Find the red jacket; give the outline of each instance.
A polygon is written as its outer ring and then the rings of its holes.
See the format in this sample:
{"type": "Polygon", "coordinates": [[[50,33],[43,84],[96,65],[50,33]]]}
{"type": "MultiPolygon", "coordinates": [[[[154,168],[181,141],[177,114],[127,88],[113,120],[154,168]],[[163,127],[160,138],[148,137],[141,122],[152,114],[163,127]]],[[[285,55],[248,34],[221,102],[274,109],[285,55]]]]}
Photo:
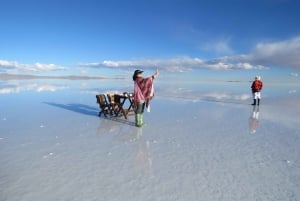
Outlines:
{"type": "Polygon", "coordinates": [[[259,80],[254,80],[256,81],[253,81],[251,88],[252,88],[252,92],[257,92],[261,91],[261,90],[263,87],[263,82],[259,80]]]}

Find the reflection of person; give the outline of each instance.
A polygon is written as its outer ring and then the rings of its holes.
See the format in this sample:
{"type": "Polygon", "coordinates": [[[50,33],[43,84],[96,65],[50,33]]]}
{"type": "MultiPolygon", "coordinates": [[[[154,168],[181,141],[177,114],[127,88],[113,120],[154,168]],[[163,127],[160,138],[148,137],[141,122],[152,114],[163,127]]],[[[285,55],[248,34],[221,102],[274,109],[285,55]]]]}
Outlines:
{"type": "Polygon", "coordinates": [[[153,80],[160,74],[156,70],[155,74],[149,77],[145,78],[144,79],[142,75],[143,71],[139,70],[135,70],[133,75],[134,87],[134,94],[135,114],[135,122],[137,127],[141,127],[143,124],[143,114],[145,106],[149,109],[149,104],[151,99],[154,95],[153,86],[153,80]]]}
{"type": "Polygon", "coordinates": [[[151,149],[150,144],[150,142],[148,141],[143,140],[142,136],[143,134],[143,130],[139,128],[134,128],[138,130],[136,132],[137,148],[135,155],[135,166],[138,173],[149,176],[152,174],[152,158],[150,150],[151,149]]]}
{"type": "Polygon", "coordinates": [[[249,125],[250,133],[254,134],[254,132],[255,134],[259,126],[259,106],[255,105],[253,107],[252,113],[249,119],[249,125]]]}
{"type": "MultiPolygon", "coordinates": [[[[133,148],[131,152],[135,169],[139,174],[147,176],[152,176],[152,161],[151,146],[151,142],[147,140],[146,142],[143,138],[143,128],[134,127],[126,123],[116,124],[115,120],[109,119],[101,119],[98,130],[98,135],[103,135],[108,134],[112,136],[113,140],[129,145],[133,148]]],[[[108,149],[108,155],[111,155],[111,151],[110,153],[108,149]]]]}
{"type": "Polygon", "coordinates": [[[260,103],[261,96],[261,92],[260,91],[262,90],[263,86],[263,82],[261,80],[260,76],[256,76],[254,81],[253,81],[251,86],[253,97],[254,102],[253,103],[252,105],[257,105],[255,104],[259,105],[260,103]]]}

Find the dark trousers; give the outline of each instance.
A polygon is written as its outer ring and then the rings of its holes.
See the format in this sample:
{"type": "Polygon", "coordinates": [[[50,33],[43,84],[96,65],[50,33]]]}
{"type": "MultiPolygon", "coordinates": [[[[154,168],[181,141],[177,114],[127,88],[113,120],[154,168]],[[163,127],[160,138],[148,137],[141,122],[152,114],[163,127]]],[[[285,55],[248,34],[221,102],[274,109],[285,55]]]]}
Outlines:
{"type": "Polygon", "coordinates": [[[138,113],[142,114],[144,111],[145,106],[145,102],[143,103],[139,103],[137,104],[136,113],[138,113]]]}

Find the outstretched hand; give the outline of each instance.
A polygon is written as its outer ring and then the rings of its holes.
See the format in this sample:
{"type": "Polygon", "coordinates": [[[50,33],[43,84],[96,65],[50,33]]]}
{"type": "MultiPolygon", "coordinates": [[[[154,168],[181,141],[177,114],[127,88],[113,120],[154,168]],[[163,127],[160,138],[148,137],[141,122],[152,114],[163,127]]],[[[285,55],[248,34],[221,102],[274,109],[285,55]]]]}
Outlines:
{"type": "Polygon", "coordinates": [[[154,74],[154,76],[155,78],[159,76],[159,72],[157,68],[156,71],[154,74]]]}

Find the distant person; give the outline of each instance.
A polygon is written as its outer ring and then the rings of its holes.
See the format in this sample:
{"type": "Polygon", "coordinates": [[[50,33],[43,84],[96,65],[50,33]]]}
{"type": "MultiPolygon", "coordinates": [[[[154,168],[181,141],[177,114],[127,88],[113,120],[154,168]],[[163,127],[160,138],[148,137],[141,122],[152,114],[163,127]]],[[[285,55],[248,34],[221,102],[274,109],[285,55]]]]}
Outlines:
{"type": "Polygon", "coordinates": [[[255,104],[259,105],[260,103],[261,95],[261,91],[263,87],[263,81],[262,83],[261,78],[260,76],[256,76],[255,79],[252,84],[251,87],[254,101],[252,105],[257,105],[255,104]]]}
{"type": "Polygon", "coordinates": [[[150,108],[150,101],[154,94],[153,82],[155,78],[159,75],[158,70],[151,76],[144,79],[142,75],[143,71],[141,70],[135,70],[133,75],[134,87],[134,94],[135,114],[135,123],[137,127],[139,127],[143,126],[143,114],[145,106],[146,106],[149,111],[150,108]]]}

